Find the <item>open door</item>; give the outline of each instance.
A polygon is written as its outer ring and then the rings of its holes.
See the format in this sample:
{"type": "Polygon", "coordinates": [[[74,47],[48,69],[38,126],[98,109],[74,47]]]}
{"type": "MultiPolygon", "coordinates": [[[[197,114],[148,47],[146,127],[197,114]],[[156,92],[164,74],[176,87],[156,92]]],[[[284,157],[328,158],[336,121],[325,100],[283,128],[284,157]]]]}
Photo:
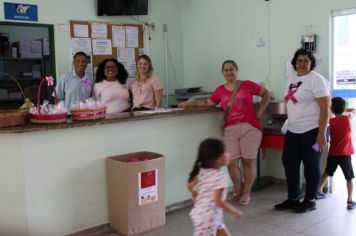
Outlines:
{"type": "MultiPolygon", "coordinates": [[[[347,108],[351,108],[356,109],[356,8],[344,10],[336,11],[331,12],[332,26],[332,53],[331,57],[332,81],[332,92],[334,97],[336,96],[343,97],[347,102],[347,108]]],[[[343,196],[346,196],[345,180],[340,168],[338,168],[334,178],[333,185],[335,190],[334,192],[343,196]]],[[[356,117],[354,117],[352,121],[352,137],[354,142],[354,146],[356,149],[356,117]]],[[[352,158],[354,172],[356,169],[356,162],[355,158],[352,158]]],[[[355,197],[355,190],[354,195],[355,197]]]]}

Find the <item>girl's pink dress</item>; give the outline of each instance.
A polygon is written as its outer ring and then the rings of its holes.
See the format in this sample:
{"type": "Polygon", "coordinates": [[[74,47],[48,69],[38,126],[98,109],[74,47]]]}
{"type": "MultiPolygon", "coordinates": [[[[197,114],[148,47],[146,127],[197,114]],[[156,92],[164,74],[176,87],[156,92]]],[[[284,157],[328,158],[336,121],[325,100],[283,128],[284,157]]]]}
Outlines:
{"type": "Polygon", "coordinates": [[[215,169],[206,169],[202,168],[199,173],[197,177],[198,178],[197,191],[198,192],[193,208],[190,213],[190,216],[193,222],[194,228],[194,236],[215,236],[218,229],[224,228],[225,226],[223,222],[223,212],[222,208],[217,207],[214,201],[215,191],[219,189],[224,189],[223,193],[223,197],[222,201],[226,199],[228,183],[227,180],[227,176],[221,170],[215,169]]]}

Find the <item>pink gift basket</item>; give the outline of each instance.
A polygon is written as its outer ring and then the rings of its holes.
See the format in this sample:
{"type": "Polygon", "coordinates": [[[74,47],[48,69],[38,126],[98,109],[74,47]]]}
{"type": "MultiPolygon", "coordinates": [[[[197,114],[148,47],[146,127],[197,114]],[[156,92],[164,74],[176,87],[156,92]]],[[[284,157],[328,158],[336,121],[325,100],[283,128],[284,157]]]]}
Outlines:
{"type": "Polygon", "coordinates": [[[100,119],[105,117],[106,109],[106,107],[101,107],[94,109],[95,108],[87,109],[71,109],[72,117],[73,120],[93,120],[100,119]]]}
{"type": "Polygon", "coordinates": [[[89,120],[95,120],[104,118],[106,113],[106,107],[105,105],[93,100],[94,99],[85,99],[85,91],[86,87],[91,89],[91,83],[90,79],[86,77],[81,80],[80,88],[78,92],[78,102],[72,106],[70,110],[72,114],[72,118],[74,121],[89,120]]]}
{"type": "Polygon", "coordinates": [[[34,107],[30,108],[30,122],[35,123],[43,124],[56,123],[61,123],[66,122],[66,119],[67,113],[65,108],[61,108],[55,109],[55,108],[44,109],[40,104],[40,95],[42,90],[43,82],[47,82],[48,86],[54,88],[55,102],[54,108],[57,104],[58,106],[58,100],[56,91],[54,87],[54,84],[52,76],[46,76],[40,83],[38,88],[37,97],[37,107],[34,107]]]}

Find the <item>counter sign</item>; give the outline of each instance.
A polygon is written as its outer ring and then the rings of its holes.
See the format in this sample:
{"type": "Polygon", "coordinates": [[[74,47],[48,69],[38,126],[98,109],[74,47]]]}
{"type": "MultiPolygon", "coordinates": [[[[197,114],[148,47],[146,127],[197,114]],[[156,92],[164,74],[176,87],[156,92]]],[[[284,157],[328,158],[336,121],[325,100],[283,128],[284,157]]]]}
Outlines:
{"type": "Polygon", "coordinates": [[[30,21],[38,21],[38,14],[37,5],[24,4],[20,3],[14,3],[4,2],[4,11],[5,19],[10,20],[30,21]]]}

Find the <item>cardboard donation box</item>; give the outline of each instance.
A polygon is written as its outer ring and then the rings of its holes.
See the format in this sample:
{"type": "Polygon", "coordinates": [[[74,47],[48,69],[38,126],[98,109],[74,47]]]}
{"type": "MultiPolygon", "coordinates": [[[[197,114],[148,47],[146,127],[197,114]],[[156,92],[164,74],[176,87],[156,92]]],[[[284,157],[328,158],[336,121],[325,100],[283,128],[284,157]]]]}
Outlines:
{"type": "Polygon", "coordinates": [[[165,186],[164,178],[165,174],[164,163],[164,157],[158,153],[148,152],[139,152],[108,157],[106,162],[107,170],[108,203],[109,221],[110,227],[121,235],[125,235],[129,236],[142,234],[164,225],[165,223],[165,186]]]}

